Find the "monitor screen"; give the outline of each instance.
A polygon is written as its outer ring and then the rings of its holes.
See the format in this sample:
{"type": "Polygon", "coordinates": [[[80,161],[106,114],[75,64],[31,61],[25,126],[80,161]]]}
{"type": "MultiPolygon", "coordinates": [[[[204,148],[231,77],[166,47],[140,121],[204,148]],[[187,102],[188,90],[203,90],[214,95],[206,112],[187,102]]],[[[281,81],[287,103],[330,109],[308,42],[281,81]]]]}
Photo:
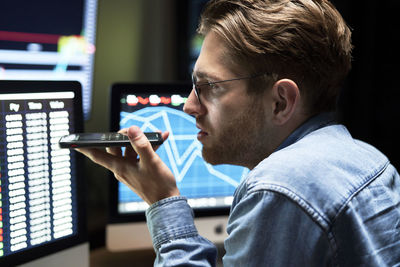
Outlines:
{"type": "Polygon", "coordinates": [[[91,101],[92,80],[95,46],[97,0],[82,0],[62,1],[42,0],[40,1],[18,1],[3,1],[0,10],[0,80],[76,80],[82,84],[83,92],[83,107],[85,118],[89,116],[91,101]]]}
{"type": "MultiPolygon", "coordinates": [[[[194,210],[196,217],[227,215],[233,199],[233,193],[243,177],[248,173],[248,169],[242,167],[229,165],[221,165],[213,166],[205,162],[202,157],[202,145],[197,139],[198,130],[194,117],[183,112],[183,107],[191,90],[191,83],[176,83],[174,84],[116,84],[112,86],[111,107],[111,130],[114,131],[134,125],[138,126],[144,131],[169,131],[169,138],[158,148],[157,153],[170,169],[174,175],[181,194],[188,198],[188,203],[194,210]]],[[[118,181],[112,176],[110,180],[111,184],[110,189],[111,202],[110,207],[111,222],[144,221],[144,213],[148,205],[144,202],[126,186],[118,181]]]]}
{"type": "MultiPolygon", "coordinates": [[[[117,99],[113,98],[112,103],[118,105],[117,110],[118,118],[112,118],[112,122],[118,122],[118,129],[113,128],[112,130],[117,130],[135,125],[140,127],[144,132],[159,131],[169,131],[169,138],[158,148],[157,153],[166,164],[175,176],[180,193],[188,198],[189,204],[198,211],[211,209],[229,208],[233,199],[233,194],[240,181],[247,174],[248,169],[241,167],[229,165],[221,165],[213,166],[205,162],[202,157],[202,145],[197,139],[198,130],[194,117],[183,112],[183,106],[190,92],[191,85],[182,88],[183,85],[165,85],[155,84],[144,85],[132,85],[132,90],[119,91],[117,99]]],[[[124,184],[118,183],[117,213],[122,214],[128,214],[143,213],[148,206],[124,184]]],[[[115,85],[112,90],[117,90],[122,87],[126,90],[130,86],[115,85]]]]}
{"type": "Polygon", "coordinates": [[[79,177],[82,172],[79,159],[80,155],[73,151],[59,148],[58,141],[61,136],[77,131],[82,131],[81,86],[79,82],[33,81],[0,81],[0,114],[2,125],[0,132],[0,264],[9,266],[32,260],[86,241],[86,221],[83,202],[83,179],[79,177]]]}
{"type": "Polygon", "coordinates": [[[199,55],[204,38],[196,32],[197,30],[201,13],[209,0],[205,0],[187,1],[183,0],[178,2],[176,11],[178,15],[176,16],[177,20],[177,45],[176,43],[178,60],[178,76],[180,80],[190,80],[194,65],[199,55]]]}

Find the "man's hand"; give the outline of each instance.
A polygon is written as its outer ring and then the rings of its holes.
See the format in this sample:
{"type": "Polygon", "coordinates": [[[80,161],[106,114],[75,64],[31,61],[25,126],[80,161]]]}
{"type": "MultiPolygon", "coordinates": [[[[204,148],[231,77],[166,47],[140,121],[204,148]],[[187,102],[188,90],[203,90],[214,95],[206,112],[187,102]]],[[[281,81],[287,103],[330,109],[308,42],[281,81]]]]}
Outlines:
{"type": "MultiPolygon", "coordinates": [[[[128,129],[120,130],[121,133],[128,135],[132,146],[126,148],[123,156],[120,147],[108,147],[106,151],[93,148],[90,149],[84,148],[75,149],[85,155],[94,162],[112,171],[117,179],[126,185],[150,205],[162,199],[173,196],[177,196],[180,194],[176,184],[175,178],[170,170],[155,152],[149,141],[140,129],[140,128],[133,126],[128,129]]],[[[168,137],[169,133],[165,132],[161,135],[165,141],[168,137]]]]}

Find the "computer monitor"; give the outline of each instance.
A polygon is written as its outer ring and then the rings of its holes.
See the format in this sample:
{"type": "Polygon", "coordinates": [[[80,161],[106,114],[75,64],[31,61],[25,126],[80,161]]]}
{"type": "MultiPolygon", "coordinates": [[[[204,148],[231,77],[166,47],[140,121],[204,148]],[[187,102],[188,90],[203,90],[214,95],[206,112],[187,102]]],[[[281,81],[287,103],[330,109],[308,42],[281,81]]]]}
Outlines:
{"type": "Polygon", "coordinates": [[[85,118],[89,117],[91,102],[95,46],[97,6],[97,0],[80,0],[58,1],[49,0],[33,1],[15,1],[10,0],[1,2],[0,15],[0,80],[75,80],[81,82],[83,90],[83,109],[85,118]]]}
{"type": "MultiPolygon", "coordinates": [[[[195,213],[195,222],[200,233],[213,242],[220,243],[225,239],[227,218],[235,189],[243,177],[248,173],[248,169],[241,167],[229,165],[223,165],[213,166],[205,162],[202,157],[202,145],[197,139],[198,130],[195,125],[195,118],[183,112],[183,106],[193,86],[189,83],[165,83],[145,84],[114,84],[111,89],[111,103],[110,130],[114,131],[134,125],[138,126],[144,131],[170,131],[169,137],[157,151],[158,154],[174,174],[179,189],[182,195],[186,196],[195,213]]],[[[111,250],[122,250],[148,248],[152,246],[150,238],[145,221],[145,210],[149,206],[126,186],[118,181],[111,174],[110,179],[110,221],[106,229],[106,245],[111,250]]]]}
{"type": "Polygon", "coordinates": [[[59,148],[58,141],[60,137],[69,133],[83,130],[82,123],[81,86],[79,82],[67,81],[0,81],[0,120],[2,124],[0,132],[0,266],[15,266],[23,263],[30,267],[36,262],[36,266],[87,266],[89,261],[86,228],[86,219],[84,195],[85,185],[82,175],[81,156],[74,151],[59,148]]]}
{"type": "Polygon", "coordinates": [[[209,0],[198,0],[194,1],[178,0],[176,6],[176,14],[177,12],[176,20],[177,42],[176,46],[178,67],[177,73],[180,80],[190,80],[194,65],[199,55],[204,38],[196,32],[197,30],[201,13],[209,0]]]}

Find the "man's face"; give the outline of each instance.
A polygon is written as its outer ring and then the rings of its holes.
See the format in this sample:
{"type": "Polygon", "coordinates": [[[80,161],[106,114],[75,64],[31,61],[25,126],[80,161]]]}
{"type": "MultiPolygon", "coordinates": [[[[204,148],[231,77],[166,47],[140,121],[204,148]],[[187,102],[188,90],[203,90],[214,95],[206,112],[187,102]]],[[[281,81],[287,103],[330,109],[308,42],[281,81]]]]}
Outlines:
{"type": "MultiPolygon", "coordinates": [[[[198,100],[193,89],[184,108],[185,112],[196,117],[196,126],[201,130],[198,134],[198,139],[203,145],[203,156],[206,161],[212,164],[232,164],[244,166],[251,168],[267,156],[268,152],[266,146],[267,142],[266,135],[270,129],[266,119],[267,115],[264,108],[265,103],[263,94],[252,95],[247,93],[246,80],[236,80],[216,84],[212,86],[205,85],[201,86],[200,95],[201,105],[198,100]]],[[[196,63],[193,74],[196,78],[199,85],[209,82],[221,81],[238,77],[223,64],[223,59],[225,46],[221,39],[214,33],[210,32],[205,38],[200,55],[196,63]]],[[[246,75],[241,73],[241,77],[246,75]]]]}

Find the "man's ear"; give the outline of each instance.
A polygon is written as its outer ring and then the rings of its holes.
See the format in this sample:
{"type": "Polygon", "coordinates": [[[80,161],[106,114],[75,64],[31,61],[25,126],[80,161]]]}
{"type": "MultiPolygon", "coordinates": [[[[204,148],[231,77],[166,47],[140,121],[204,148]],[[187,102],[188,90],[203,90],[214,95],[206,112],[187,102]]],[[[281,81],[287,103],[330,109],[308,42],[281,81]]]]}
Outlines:
{"type": "Polygon", "coordinates": [[[298,107],[300,100],[300,91],[296,83],[289,79],[281,79],[274,84],[272,88],[272,110],[273,122],[278,125],[283,125],[289,121],[293,116],[295,112],[298,107]]]}

